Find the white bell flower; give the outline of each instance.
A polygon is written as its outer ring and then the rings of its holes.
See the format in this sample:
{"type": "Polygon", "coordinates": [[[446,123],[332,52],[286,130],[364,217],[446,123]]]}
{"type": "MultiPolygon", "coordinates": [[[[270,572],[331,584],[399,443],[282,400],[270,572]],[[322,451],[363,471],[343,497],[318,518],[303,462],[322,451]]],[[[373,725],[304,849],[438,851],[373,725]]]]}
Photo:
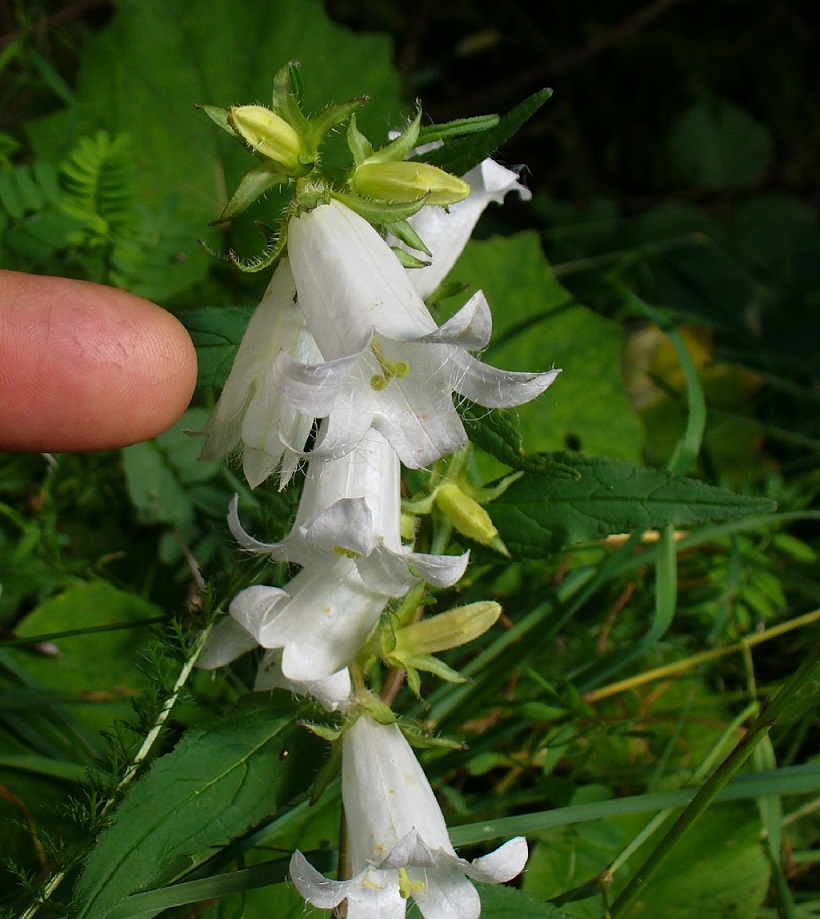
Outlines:
{"type": "MultiPolygon", "coordinates": [[[[328,711],[346,710],[350,699],[352,690],[349,671],[345,668],[323,679],[303,681],[289,680],[282,671],[282,649],[266,652],[258,668],[254,690],[261,691],[279,688],[285,689],[298,696],[312,696],[328,711]]],[[[232,616],[227,615],[213,627],[207,639],[196,665],[199,669],[212,670],[230,663],[246,653],[259,647],[257,637],[232,616]]]]}
{"type": "Polygon", "coordinates": [[[202,459],[217,459],[242,444],[243,471],[252,488],[261,483],[281,464],[281,481],[283,485],[289,480],[299,462],[300,454],[285,445],[294,444],[300,452],[306,441],[313,423],[313,416],[304,414],[281,398],[276,386],[275,359],[280,352],[288,353],[293,359],[312,362],[321,360],[321,354],[305,324],[304,317],[295,302],[296,289],[288,260],[283,259],[274,274],[265,294],[252,316],[217,404],[205,428],[206,441],[202,451],[202,459]]]}
{"type": "Polygon", "coordinates": [[[337,557],[320,569],[303,569],[283,588],[255,585],[240,591],[229,606],[230,618],[216,625],[206,643],[205,667],[215,667],[260,644],[264,649],[282,649],[281,670],[285,679],[302,683],[324,680],[348,666],[358,653],[392,597],[402,597],[417,580],[406,572],[375,563],[368,572],[367,581],[360,572],[357,560],[343,556],[337,557]],[[240,626],[246,635],[229,622],[231,618],[240,626]]]}
{"type": "Polygon", "coordinates": [[[451,399],[454,391],[489,408],[519,405],[536,397],[550,385],[559,372],[519,373],[496,369],[479,361],[468,352],[487,345],[492,327],[490,311],[482,292],[477,292],[461,310],[439,329],[392,250],[366,220],[335,200],[291,220],[289,227],[289,249],[301,310],[326,362],[310,364],[281,351],[276,361],[277,382],[282,396],[296,411],[330,418],[323,437],[311,455],[319,458],[340,456],[354,448],[371,427],[382,433],[407,467],[419,468],[463,447],[468,439],[451,399]]]}
{"type": "Polygon", "coordinates": [[[296,519],[290,534],[279,543],[265,543],[255,539],[243,529],[239,520],[236,497],[231,503],[228,520],[231,531],[244,550],[315,569],[326,565],[341,553],[360,557],[359,572],[365,580],[381,588],[385,570],[393,571],[392,578],[401,581],[408,569],[436,586],[452,586],[463,574],[470,555],[442,556],[410,552],[401,542],[400,467],[398,456],[380,432],[369,429],[354,449],[339,458],[310,460],[296,519]]]}
{"type": "Polygon", "coordinates": [[[291,880],[305,899],[317,908],[332,909],[346,899],[348,919],[400,919],[405,916],[406,899],[413,897],[424,919],[476,919],[480,914],[480,900],[471,880],[489,883],[506,882],[520,873],[527,861],[527,840],[518,836],[490,854],[470,862],[457,856],[450,842],[443,816],[425,774],[397,724],[382,725],[365,713],[343,734],[342,793],[348,836],[348,852],[353,878],[332,882],[315,870],[298,850],[290,862],[291,880]]]}

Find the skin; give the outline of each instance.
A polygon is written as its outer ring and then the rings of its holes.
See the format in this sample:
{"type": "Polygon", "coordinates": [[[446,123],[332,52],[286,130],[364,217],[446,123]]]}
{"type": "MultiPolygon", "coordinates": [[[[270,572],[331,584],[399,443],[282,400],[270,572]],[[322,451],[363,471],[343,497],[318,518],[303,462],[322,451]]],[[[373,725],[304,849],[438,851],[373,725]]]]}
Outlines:
{"type": "Polygon", "coordinates": [[[73,452],[115,448],[146,440],[169,428],[188,406],[196,381],[196,355],[189,335],[176,318],[152,303],[129,293],[88,282],[0,271],[0,449],[51,452],[73,452]]]}

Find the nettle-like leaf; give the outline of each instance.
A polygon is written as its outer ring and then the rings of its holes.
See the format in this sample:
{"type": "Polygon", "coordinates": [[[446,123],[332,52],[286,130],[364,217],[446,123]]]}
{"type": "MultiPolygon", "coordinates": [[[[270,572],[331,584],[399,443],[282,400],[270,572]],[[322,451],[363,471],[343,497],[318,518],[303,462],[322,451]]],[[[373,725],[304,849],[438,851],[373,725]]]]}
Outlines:
{"type": "Polygon", "coordinates": [[[775,504],[767,499],[743,496],[693,479],[676,476],[664,470],[641,467],[623,460],[559,453],[552,456],[555,461],[578,472],[581,476],[577,480],[525,474],[492,504],[492,517],[502,539],[512,553],[521,557],[540,558],[565,546],[594,541],[615,534],[670,525],[681,526],[771,512],[775,504]]]}
{"type": "Polygon", "coordinates": [[[123,898],[136,891],[166,883],[273,814],[313,781],[312,771],[303,765],[318,758],[319,741],[295,725],[293,705],[287,696],[280,703],[265,692],[244,696],[236,712],[190,730],[171,753],[158,760],[131,788],[114,813],[112,824],[99,836],[77,884],[71,915],[77,919],[104,919],[123,898]]]}

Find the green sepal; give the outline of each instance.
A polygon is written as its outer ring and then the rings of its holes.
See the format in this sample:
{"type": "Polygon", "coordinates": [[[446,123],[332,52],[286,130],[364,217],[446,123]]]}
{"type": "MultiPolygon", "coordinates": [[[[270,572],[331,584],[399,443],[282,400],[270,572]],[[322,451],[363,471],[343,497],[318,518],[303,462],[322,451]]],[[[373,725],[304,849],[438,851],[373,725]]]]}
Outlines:
{"type": "Polygon", "coordinates": [[[425,301],[428,307],[432,307],[444,300],[450,297],[455,296],[469,289],[471,285],[466,282],[454,280],[445,280],[427,297],[425,301]]]}
{"type": "Polygon", "coordinates": [[[358,166],[373,154],[373,149],[372,145],[366,136],[359,131],[356,120],[355,115],[352,115],[348,126],[347,135],[348,146],[353,157],[354,162],[354,166],[358,166]]]}
{"type": "Polygon", "coordinates": [[[300,726],[305,728],[315,735],[328,742],[333,743],[341,737],[342,731],[340,728],[322,724],[301,720],[297,722],[300,726]]]}
{"type": "Polygon", "coordinates": [[[272,101],[272,110],[287,122],[306,140],[310,135],[310,128],[308,120],[301,109],[298,100],[301,96],[302,82],[299,62],[291,61],[278,70],[274,78],[272,101]]]}
{"type": "Polygon", "coordinates": [[[245,142],[230,124],[228,120],[229,109],[221,107],[209,105],[195,104],[195,108],[204,112],[216,125],[236,139],[245,147],[245,142]]]}
{"type": "Polygon", "coordinates": [[[416,147],[419,134],[422,111],[419,106],[416,116],[402,133],[389,144],[370,155],[366,160],[370,163],[384,163],[404,160],[411,151],[416,147]]]}
{"type": "Polygon", "coordinates": [[[454,120],[438,125],[437,124],[425,126],[420,129],[417,141],[419,146],[425,145],[449,138],[458,137],[469,134],[487,130],[496,126],[500,121],[500,116],[495,114],[454,120]]]}
{"type": "MultiPolygon", "coordinates": [[[[431,257],[432,253],[409,222],[405,220],[388,225],[385,225],[385,229],[402,242],[413,249],[420,251],[431,257]]],[[[420,262],[422,266],[430,263],[425,262],[420,262]]]]}
{"type": "Polygon", "coordinates": [[[241,258],[231,248],[225,256],[215,252],[204,239],[197,240],[204,250],[213,257],[232,264],[244,273],[256,273],[274,265],[285,252],[287,244],[287,228],[284,222],[277,237],[272,240],[267,250],[259,256],[248,259],[241,258]]]}
{"type": "Polygon", "coordinates": [[[426,267],[430,265],[430,261],[426,261],[416,257],[399,247],[390,247],[404,268],[410,269],[426,267]]]}
{"type": "Polygon", "coordinates": [[[341,770],[342,760],[342,745],[336,738],[331,744],[328,758],[319,770],[312,786],[309,803],[311,807],[315,805],[341,770]]]}
{"type": "Polygon", "coordinates": [[[270,159],[255,165],[244,176],[219,218],[209,223],[212,226],[230,219],[243,212],[260,197],[276,185],[287,183],[289,179],[287,175],[277,171],[275,163],[270,159]]]}
{"type": "Polygon", "coordinates": [[[360,96],[342,103],[334,103],[329,105],[319,113],[309,119],[309,132],[308,136],[315,147],[319,145],[324,136],[335,127],[343,122],[349,117],[353,118],[353,112],[369,100],[369,96],[360,96]]]}
{"type": "Polygon", "coordinates": [[[463,750],[468,748],[465,743],[438,737],[433,737],[427,734],[423,733],[419,727],[411,722],[402,719],[399,724],[400,729],[412,747],[419,749],[441,748],[457,750],[463,750]]]}
{"type": "Polygon", "coordinates": [[[333,191],[330,196],[335,198],[371,223],[380,226],[387,226],[405,220],[420,210],[426,202],[429,196],[425,195],[414,201],[402,203],[394,203],[370,200],[348,193],[333,191]]]}

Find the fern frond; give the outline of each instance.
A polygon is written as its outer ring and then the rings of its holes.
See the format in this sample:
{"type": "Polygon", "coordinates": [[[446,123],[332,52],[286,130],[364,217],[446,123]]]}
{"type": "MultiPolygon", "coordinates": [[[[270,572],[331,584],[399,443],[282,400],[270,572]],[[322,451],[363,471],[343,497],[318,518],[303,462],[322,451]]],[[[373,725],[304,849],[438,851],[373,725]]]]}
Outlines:
{"type": "Polygon", "coordinates": [[[133,229],[139,218],[136,212],[137,189],[130,137],[123,133],[113,138],[106,131],[100,130],[92,137],[83,137],[59,166],[60,183],[65,194],[62,207],[66,212],[85,221],[90,232],[98,234],[110,243],[114,235],[121,235],[133,229]]]}

